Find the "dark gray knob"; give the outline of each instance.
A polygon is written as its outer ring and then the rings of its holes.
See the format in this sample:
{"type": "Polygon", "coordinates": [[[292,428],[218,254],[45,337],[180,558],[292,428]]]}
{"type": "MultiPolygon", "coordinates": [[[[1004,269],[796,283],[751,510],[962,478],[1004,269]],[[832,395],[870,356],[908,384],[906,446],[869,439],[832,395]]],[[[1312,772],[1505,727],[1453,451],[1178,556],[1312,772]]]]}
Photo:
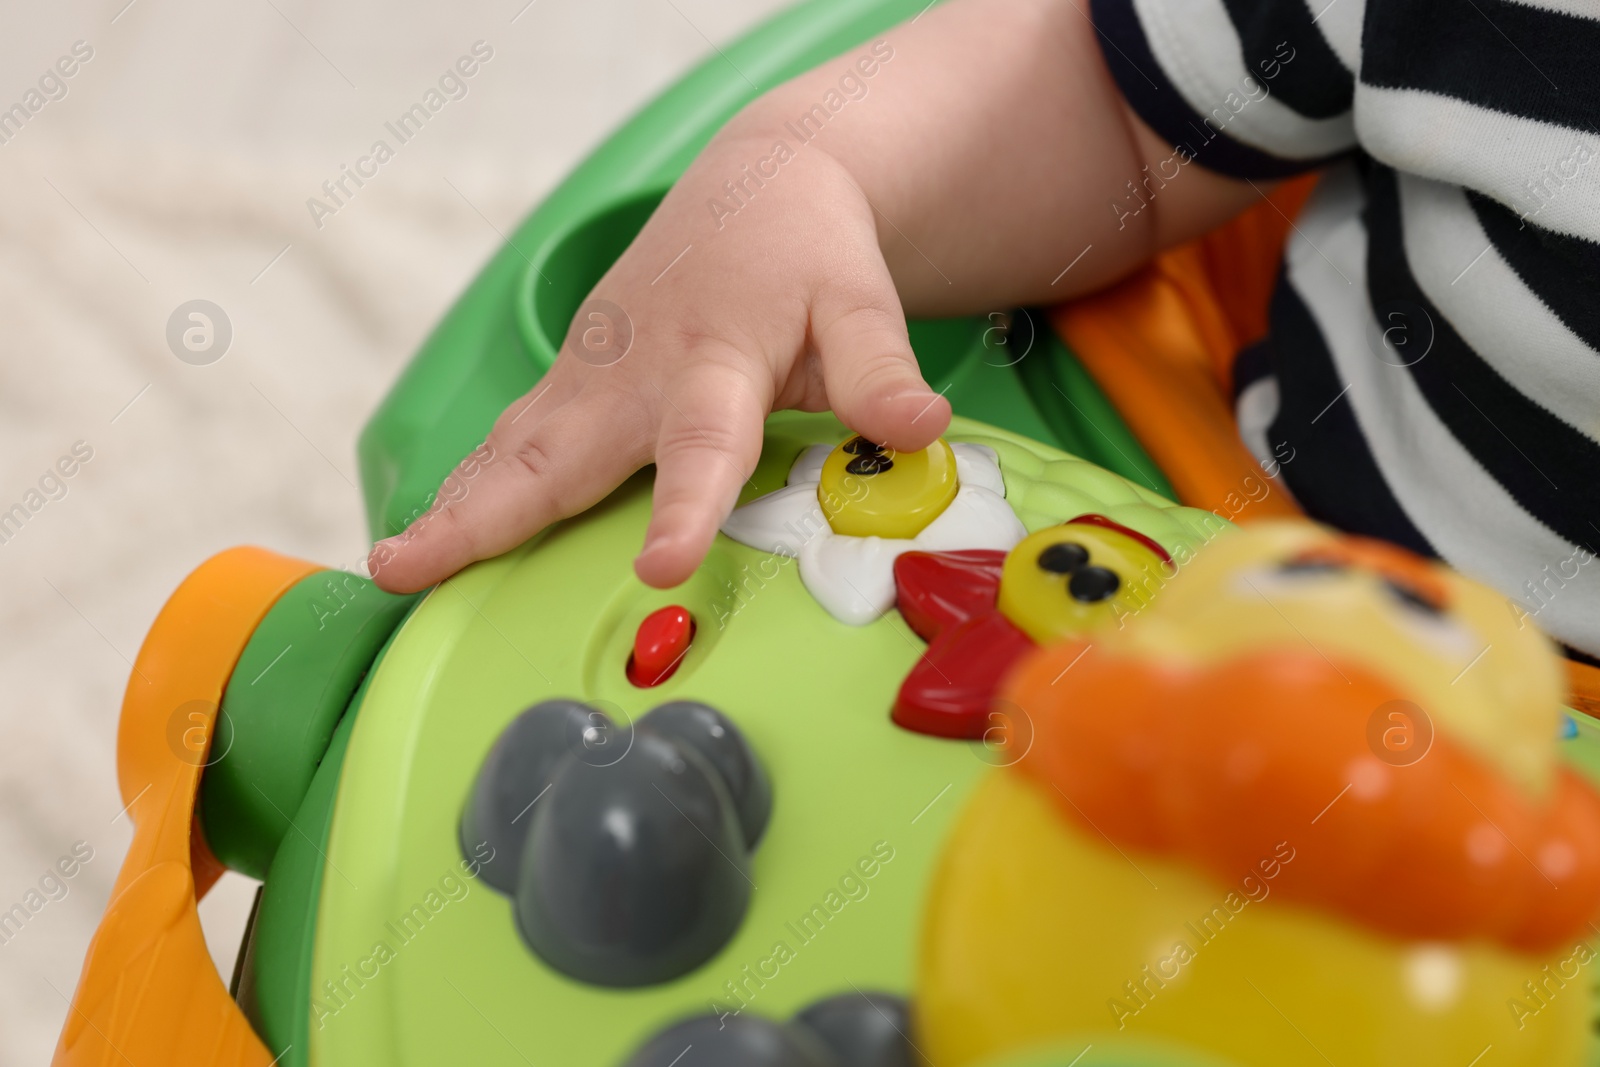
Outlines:
{"type": "Polygon", "coordinates": [[[493,888],[509,895],[514,893],[524,845],[532,822],[532,808],[548,797],[542,797],[564,758],[584,741],[585,733],[610,726],[603,714],[585,704],[570,700],[550,700],[531,706],[510,723],[495,742],[478,773],[460,824],[460,844],[465,857],[481,861],[486,843],[492,851],[490,859],[482,862],[480,877],[493,888]]]}
{"type": "Polygon", "coordinates": [[[768,777],[752,749],[731,719],[710,705],[691,701],[677,701],[663,704],[652,710],[639,721],[639,726],[694,748],[719,772],[734,802],[747,848],[754,849],[767,825],[772,805],[772,792],[768,777]]]}
{"type": "Polygon", "coordinates": [[[727,1016],[707,1015],[685,1020],[659,1033],[625,1061],[624,1067],[839,1067],[836,1061],[808,1034],[761,1017],[752,1015],[727,1016]]]}
{"type": "Polygon", "coordinates": [[[574,758],[563,762],[547,794],[535,806],[515,892],[517,920],[525,941],[548,964],[579,980],[615,987],[639,986],[679,977],[715,954],[735,932],[746,910],[751,888],[743,839],[726,786],[711,765],[693,749],[640,728],[627,755],[611,765],[594,766],[574,758]]]}
{"type": "Polygon", "coordinates": [[[910,1016],[906,1000],[891,994],[872,992],[860,993],[852,991],[816,1002],[796,1016],[794,1022],[820,1039],[833,1053],[840,1067],[923,1067],[923,1062],[912,1043],[910,1016]]]}

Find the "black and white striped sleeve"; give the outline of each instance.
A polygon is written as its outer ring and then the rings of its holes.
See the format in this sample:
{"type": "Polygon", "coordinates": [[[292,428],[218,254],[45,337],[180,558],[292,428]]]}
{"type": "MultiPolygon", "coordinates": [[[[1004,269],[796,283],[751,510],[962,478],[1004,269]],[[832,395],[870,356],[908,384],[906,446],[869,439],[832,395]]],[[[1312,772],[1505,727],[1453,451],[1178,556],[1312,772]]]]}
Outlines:
{"type": "Polygon", "coordinates": [[[1318,13],[1307,3],[1325,4],[1328,0],[1092,0],[1092,18],[1102,40],[1102,53],[1127,102],[1153,130],[1206,168],[1237,178],[1275,179],[1315,169],[1350,151],[1357,144],[1352,109],[1355,74],[1360,54],[1360,4],[1355,0],[1338,0],[1318,13]]]}
{"type": "Polygon", "coordinates": [[[1363,148],[1377,159],[1401,171],[1466,188],[1494,200],[1540,228],[1592,242],[1600,241],[1600,166],[1595,166],[1600,128],[1600,0],[1476,0],[1464,9],[1454,0],[1368,0],[1360,45],[1360,81],[1355,93],[1356,128],[1363,148]]]}
{"type": "Polygon", "coordinates": [[[1346,152],[1351,160],[1330,167],[1294,224],[1271,309],[1269,336],[1239,357],[1234,376],[1240,436],[1262,462],[1275,458],[1293,497],[1312,518],[1440,557],[1501,591],[1511,605],[1582,659],[1600,659],[1600,407],[1600,62],[1600,0],[1112,0],[1092,0],[1102,53],[1130,105],[1154,130],[1210,169],[1240,178],[1271,178],[1311,170],[1346,152]]]}

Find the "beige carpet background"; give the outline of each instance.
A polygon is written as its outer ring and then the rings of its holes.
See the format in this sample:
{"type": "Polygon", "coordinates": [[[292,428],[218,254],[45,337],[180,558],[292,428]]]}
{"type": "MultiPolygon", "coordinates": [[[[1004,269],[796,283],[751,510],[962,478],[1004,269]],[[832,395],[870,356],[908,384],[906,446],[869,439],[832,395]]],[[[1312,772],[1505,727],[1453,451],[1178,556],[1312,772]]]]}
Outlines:
{"type": "MultiPolygon", "coordinates": [[[[353,450],[358,429],[410,353],[516,221],[606,133],[695,62],[780,5],[779,0],[470,0],[454,3],[285,0],[73,0],[53,5],[10,5],[0,19],[0,109],[19,101],[80,40],[94,52],[0,152],[0,512],[20,502],[76,443],[93,457],[49,499],[0,550],[0,913],[19,903],[78,841],[94,857],[0,949],[0,1067],[48,1062],[85,949],[130,836],[114,777],[115,722],[131,659],[166,595],[203,558],[231,544],[256,543],[334,565],[351,565],[366,549],[353,450]],[[304,204],[479,39],[495,51],[467,88],[319,230],[304,204]],[[191,367],[168,350],[164,328],[174,307],[196,297],[220,304],[233,326],[232,346],[218,363],[191,367]]],[[[215,955],[227,974],[254,885],[230,875],[202,908],[215,955]]]]}

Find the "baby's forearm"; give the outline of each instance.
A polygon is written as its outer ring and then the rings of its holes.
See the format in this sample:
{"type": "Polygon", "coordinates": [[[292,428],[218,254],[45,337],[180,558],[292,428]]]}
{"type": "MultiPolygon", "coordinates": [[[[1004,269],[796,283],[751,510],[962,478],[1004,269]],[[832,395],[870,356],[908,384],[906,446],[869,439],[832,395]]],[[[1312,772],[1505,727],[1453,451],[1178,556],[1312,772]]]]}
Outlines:
{"type": "MultiPolygon", "coordinates": [[[[782,197],[782,168],[807,153],[825,153],[844,166],[874,208],[879,240],[908,315],[976,313],[1015,303],[1048,303],[1096,289],[1134,268],[1154,251],[1193,237],[1230,217],[1259,195],[1251,187],[1189,165],[1136,215],[1112,204],[1137,204],[1128,190],[1174,151],[1130,113],[1101,56],[1086,4],[1077,0],[953,0],[762,96],[730,123],[719,138],[755,149],[781,140],[796,158],[764,167],[775,178],[756,195],[782,197]]],[[[716,185],[714,169],[696,179],[716,185]]]]}

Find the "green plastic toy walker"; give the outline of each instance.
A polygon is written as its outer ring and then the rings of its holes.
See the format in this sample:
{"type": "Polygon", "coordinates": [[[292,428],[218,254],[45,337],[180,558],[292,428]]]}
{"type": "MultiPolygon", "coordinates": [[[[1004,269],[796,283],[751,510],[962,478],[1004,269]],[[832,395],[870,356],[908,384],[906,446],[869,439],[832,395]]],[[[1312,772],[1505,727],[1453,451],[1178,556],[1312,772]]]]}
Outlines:
{"type": "MultiPolygon", "coordinates": [[[[980,777],[1005,756],[982,728],[939,736],[898,725],[889,715],[927,644],[899,612],[843,623],[789,554],[723,535],[684,587],[646,588],[630,570],[649,515],[648,469],[586,513],[417,597],[390,596],[362,578],[241,549],[207,563],[172,597],[138,661],[170,701],[144,707],[131,682],[118,762],[136,841],[90,958],[56,1062],[160,1064],[673,1066],[680,1048],[741,1018],[793,1023],[751,1033],[742,1057],[698,1063],[902,1065],[916,1062],[905,1029],[924,888],[951,823],[980,777]],[[192,907],[223,866],[264,882],[232,982],[209,973],[192,907]],[[635,834],[654,842],[648,856],[625,859],[611,846],[635,834]]],[[[549,370],[577,307],[700,148],[752,96],[917,14],[922,0],[808,0],[710,58],[615,133],[515,230],[424,344],[365,428],[358,451],[371,535],[402,532],[505,407],[549,370]]],[[[951,469],[1005,503],[1012,537],[1094,515],[1139,550],[1167,554],[1214,537],[1219,519],[1175,504],[1173,491],[1102,393],[1036,312],[1005,308],[990,316],[909,324],[925,378],[953,401],[951,469]]],[[[740,505],[827,477],[823,457],[871,475],[886,461],[829,416],[783,413],[769,419],[762,458],[740,505]]],[[[1042,1050],[1026,1064],[1202,1065],[1187,1052],[1105,1040],[1090,1053],[1042,1050]]]]}

